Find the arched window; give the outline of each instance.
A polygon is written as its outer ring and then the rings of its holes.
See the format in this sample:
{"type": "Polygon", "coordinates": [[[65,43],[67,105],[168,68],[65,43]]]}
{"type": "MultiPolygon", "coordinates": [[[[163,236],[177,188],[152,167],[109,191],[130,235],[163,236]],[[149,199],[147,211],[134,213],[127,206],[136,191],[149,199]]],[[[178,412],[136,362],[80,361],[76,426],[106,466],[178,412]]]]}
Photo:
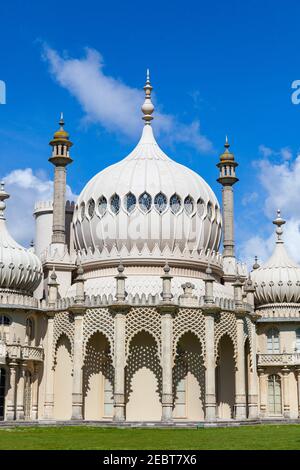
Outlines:
{"type": "Polygon", "coordinates": [[[35,333],[34,328],[34,320],[31,318],[27,318],[26,323],[26,336],[30,345],[33,340],[34,340],[35,333]]]}
{"type": "Polygon", "coordinates": [[[10,318],[5,315],[1,315],[0,318],[0,325],[3,325],[8,326],[12,323],[11,322],[10,318]]]}
{"type": "Polygon", "coordinates": [[[296,331],[296,348],[295,348],[297,352],[300,352],[300,329],[299,327],[296,331]]]}
{"type": "Polygon", "coordinates": [[[279,415],[282,413],[281,394],[281,383],[280,376],[276,374],[275,374],[268,376],[268,414],[271,415],[279,415]]]}
{"type": "Polygon", "coordinates": [[[279,332],[277,328],[272,328],[268,330],[267,335],[267,352],[270,354],[276,354],[280,353],[279,334],[279,332]]]}
{"type": "Polygon", "coordinates": [[[103,216],[105,214],[107,207],[107,199],[103,195],[99,198],[98,203],[98,209],[101,216],[103,216]]]}
{"type": "Polygon", "coordinates": [[[125,198],[124,199],[126,211],[129,213],[130,213],[135,209],[136,205],[136,198],[134,194],[130,192],[125,196],[125,198]]]}
{"type": "Polygon", "coordinates": [[[119,195],[115,193],[110,199],[110,203],[112,212],[115,214],[117,214],[119,212],[120,208],[120,199],[119,195]]]}
{"type": "Polygon", "coordinates": [[[94,215],[95,209],[95,201],[93,199],[89,199],[91,200],[88,203],[88,214],[91,219],[94,215]]]}
{"type": "Polygon", "coordinates": [[[172,195],[170,199],[170,203],[171,211],[175,214],[176,214],[180,211],[181,205],[181,199],[176,193],[172,195]]]}
{"type": "Polygon", "coordinates": [[[193,213],[194,209],[194,201],[192,197],[191,196],[187,196],[184,200],[184,207],[187,214],[190,215],[193,213]]]}
{"type": "Polygon", "coordinates": [[[154,204],[156,209],[160,214],[164,212],[167,206],[167,200],[166,196],[162,193],[161,192],[157,194],[154,199],[154,204]]]}
{"type": "Polygon", "coordinates": [[[204,212],[204,206],[205,208],[204,202],[200,197],[197,202],[197,211],[199,216],[203,216],[204,212]]]}
{"type": "Polygon", "coordinates": [[[146,192],[143,192],[139,197],[139,205],[141,209],[144,213],[148,212],[151,208],[152,200],[151,195],[146,192]]]}

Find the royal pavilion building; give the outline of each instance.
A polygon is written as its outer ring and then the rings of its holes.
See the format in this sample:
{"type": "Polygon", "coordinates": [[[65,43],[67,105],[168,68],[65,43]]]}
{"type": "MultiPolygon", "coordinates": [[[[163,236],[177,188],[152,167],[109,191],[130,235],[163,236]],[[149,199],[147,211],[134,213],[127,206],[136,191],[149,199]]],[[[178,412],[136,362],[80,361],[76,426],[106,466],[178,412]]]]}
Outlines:
{"type": "Polygon", "coordinates": [[[54,201],[37,202],[34,209],[35,227],[34,246],[26,250],[12,238],[6,226],[5,211],[9,196],[2,183],[0,193],[0,419],[6,421],[38,421],[161,422],[170,423],[278,420],[298,419],[300,411],[300,268],[290,257],[285,248],[283,230],[284,222],[279,211],[275,220],[274,249],[271,258],[260,266],[256,260],[251,272],[236,259],[234,237],[234,186],[237,182],[236,169],[238,165],[226,138],[225,149],[218,162],[218,181],[222,187],[222,205],[217,199],[212,189],[198,174],[168,157],[155,140],[151,124],[154,108],[151,99],[151,86],[148,74],[142,108],[144,124],[139,142],[128,156],[96,174],[86,185],[75,202],[65,201],[67,168],[72,163],[71,152],[72,143],[61,116],[60,127],[50,142],[52,153],[49,161],[54,167],[54,201]]]}

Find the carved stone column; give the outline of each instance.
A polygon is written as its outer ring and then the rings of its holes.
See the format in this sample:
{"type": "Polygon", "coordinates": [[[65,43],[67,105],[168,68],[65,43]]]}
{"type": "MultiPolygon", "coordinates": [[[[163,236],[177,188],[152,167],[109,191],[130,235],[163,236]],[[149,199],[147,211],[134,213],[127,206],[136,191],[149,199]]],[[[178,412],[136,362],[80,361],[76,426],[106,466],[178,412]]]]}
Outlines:
{"type": "Polygon", "coordinates": [[[34,363],[34,369],[32,379],[32,400],[31,419],[33,420],[37,420],[38,418],[38,402],[39,382],[39,369],[40,367],[38,363],[34,363]]]}
{"type": "Polygon", "coordinates": [[[298,417],[300,417],[300,367],[298,366],[295,371],[296,372],[297,384],[297,390],[298,406],[298,417]]]}
{"type": "Polygon", "coordinates": [[[18,364],[16,361],[12,360],[9,364],[10,378],[10,382],[6,400],[7,400],[7,409],[6,418],[9,422],[10,421],[14,420],[16,416],[16,380],[18,364]]]}
{"type": "Polygon", "coordinates": [[[24,412],[24,397],[25,377],[26,364],[25,362],[21,362],[19,368],[19,373],[17,385],[17,398],[16,415],[16,419],[19,420],[24,420],[25,417],[24,412]]]}
{"type": "Polygon", "coordinates": [[[160,305],[158,309],[161,315],[162,341],[162,396],[162,421],[168,422],[172,421],[173,415],[173,381],[172,383],[173,371],[173,317],[176,311],[176,306],[171,304],[167,305],[160,305]]]}
{"type": "Polygon", "coordinates": [[[251,359],[250,357],[251,363],[249,372],[248,395],[248,407],[249,411],[248,415],[250,419],[254,419],[258,418],[259,414],[258,405],[258,377],[256,363],[257,350],[256,331],[256,325],[253,321],[251,324],[251,340],[252,344],[250,349],[251,359]]]}
{"type": "Polygon", "coordinates": [[[111,306],[111,311],[115,317],[114,340],[114,412],[113,421],[125,421],[125,336],[126,332],[125,328],[126,324],[126,315],[131,307],[124,303],[119,303],[117,302],[111,306]]]}
{"type": "Polygon", "coordinates": [[[289,390],[289,377],[290,369],[286,366],[282,369],[283,383],[283,414],[285,418],[290,418],[290,409],[289,390]]]}
{"type": "Polygon", "coordinates": [[[245,375],[245,359],[244,336],[244,315],[237,315],[237,367],[235,374],[235,418],[239,420],[246,419],[246,398],[245,375]]]}
{"type": "Polygon", "coordinates": [[[71,310],[74,316],[74,342],[73,365],[72,395],[72,420],[83,420],[83,389],[82,391],[83,383],[83,322],[85,307],[77,306],[72,306],[71,310]]]}
{"type": "Polygon", "coordinates": [[[46,382],[45,387],[45,392],[44,415],[44,419],[53,419],[54,397],[54,378],[53,357],[54,325],[54,314],[48,313],[47,338],[47,345],[45,367],[45,378],[46,382]]]}
{"type": "Polygon", "coordinates": [[[262,368],[258,368],[257,373],[258,371],[259,383],[259,407],[260,411],[259,414],[261,418],[265,417],[267,413],[267,376],[264,369],[262,368]]]}
{"type": "Polygon", "coordinates": [[[205,419],[208,421],[214,421],[216,418],[216,393],[215,370],[215,361],[214,332],[215,312],[208,309],[202,311],[205,315],[205,332],[206,354],[205,386],[205,419]]]}

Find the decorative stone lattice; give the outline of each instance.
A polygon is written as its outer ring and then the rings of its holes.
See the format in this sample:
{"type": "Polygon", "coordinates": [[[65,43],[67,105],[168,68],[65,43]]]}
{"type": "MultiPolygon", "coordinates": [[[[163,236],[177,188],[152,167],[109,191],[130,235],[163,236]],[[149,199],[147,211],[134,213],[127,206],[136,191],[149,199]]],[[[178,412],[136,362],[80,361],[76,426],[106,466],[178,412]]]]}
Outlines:
{"type": "Polygon", "coordinates": [[[86,346],[86,351],[83,368],[83,395],[85,400],[91,387],[90,381],[92,376],[101,373],[105,378],[109,380],[112,386],[114,382],[114,370],[112,360],[112,355],[110,349],[110,344],[108,338],[102,333],[98,333],[100,337],[95,338],[98,344],[95,344],[95,341],[87,341],[86,346]],[[101,342],[101,335],[105,336],[105,340],[101,342]]]}
{"type": "Polygon", "coordinates": [[[114,351],[114,319],[107,308],[96,308],[94,309],[88,309],[84,315],[83,326],[83,353],[85,357],[86,351],[86,347],[89,340],[94,333],[99,332],[104,334],[107,338],[110,344],[110,350],[113,357],[114,351]]]}
{"type": "Polygon", "coordinates": [[[130,341],[138,332],[145,331],[149,333],[153,336],[156,341],[158,349],[159,356],[161,357],[161,317],[155,308],[147,307],[139,307],[135,308],[132,308],[126,317],[126,327],[125,344],[126,358],[128,357],[129,351],[130,341]]]}
{"type": "Polygon", "coordinates": [[[205,359],[205,318],[200,310],[183,308],[179,309],[178,313],[175,317],[173,323],[173,354],[175,358],[176,353],[177,343],[184,333],[191,332],[195,334],[198,338],[201,344],[202,348],[202,354],[205,359]]]}
{"type": "Polygon", "coordinates": [[[236,318],[234,313],[228,312],[221,312],[215,320],[215,357],[217,362],[219,351],[219,343],[222,337],[227,334],[231,339],[233,343],[234,351],[234,358],[236,363],[237,355],[237,335],[236,318]]]}
{"type": "Polygon", "coordinates": [[[62,335],[66,335],[70,342],[71,348],[71,356],[73,360],[74,338],[74,318],[72,314],[68,312],[60,312],[55,314],[54,319],[53,345],[53,354],[54,362],[56,358],[57,346],[58,341],[62,335]]]}
{"type": "MultiPolygon", "coordinates": [[[[126,368],[125,379],[125,389],[126,401],[128,402],[132,388],[132,380],[136,372],[144,367],[152,371],[157,381],[157,391],[161,401],[162,393],[162,370],[158,353],[158,348],[155,340],[151,334],[151,339],[142,344],[135,342],[136,336],[133,339],[129,346],[126,368]]],[[[148,336],[147,334],[143,333],[148,336]]]]}

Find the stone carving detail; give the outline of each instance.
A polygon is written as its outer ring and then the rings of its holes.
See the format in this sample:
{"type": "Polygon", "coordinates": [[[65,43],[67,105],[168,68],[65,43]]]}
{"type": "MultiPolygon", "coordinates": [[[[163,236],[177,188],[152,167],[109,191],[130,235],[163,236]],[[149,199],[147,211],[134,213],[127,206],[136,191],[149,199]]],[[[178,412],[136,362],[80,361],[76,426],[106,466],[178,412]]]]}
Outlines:
{"type": "Polygon", "coordinates": [[[222,312],[215,318],[215,357],[217,362],[219,354],[218,347],[219,349],[219,343],[222,337],[226,334],[230,337],[233,343],[234,349],[234,358],[236,362],[237,356],[237,340],[236,319],[235,314],[230,312],[222,312]]]}
{"type": "Polygon", "coordinates": [[[177,344],[179,340],[184,333],[190,332],[195,334],[198,338],[201,344],[202,348],[201,347],[203,358],[205,358],[205,318],[201,311],[202,310],[194,309],[181,308],[178,312],[174,319],[173,324],[173,357],[175,357],[176,353],[177,344]]]}
{"type": "Polygon", "coordinates": [[[110,344],[110,348],[112,356],[114,353],[114,319],[107,308],[96,308],[94,309],[88,309],[84,315],[83,326],[83,354],[85,357],[87,343],[93,334],[97,332],[103,333],[107,338],[110,344]]]}
{"type": "Polygon", "coordinates": [[[60,312],[56,314],[55,313],[54,322],[53,345],[53,356],[55,361],[56,356],[57,344],[60,337],[64,334],[66,335],[70,342],[71,348],[71,355],[73,360],[74,337],[74,318],[72,314],[68,312],[60,312]]]}
{"type": "Polygon", "coordinates": [[[125,344],[126,358],[128,357],[129,351],[130,341],[137,333],[141,331],[145,331],[149,333],[153,336],[156,341],[158,350],[159,357],[161,357],[161,317],[155,308],[147,307],[138,307],[131,310],[126,317],[126,325],[125,344]]]}

